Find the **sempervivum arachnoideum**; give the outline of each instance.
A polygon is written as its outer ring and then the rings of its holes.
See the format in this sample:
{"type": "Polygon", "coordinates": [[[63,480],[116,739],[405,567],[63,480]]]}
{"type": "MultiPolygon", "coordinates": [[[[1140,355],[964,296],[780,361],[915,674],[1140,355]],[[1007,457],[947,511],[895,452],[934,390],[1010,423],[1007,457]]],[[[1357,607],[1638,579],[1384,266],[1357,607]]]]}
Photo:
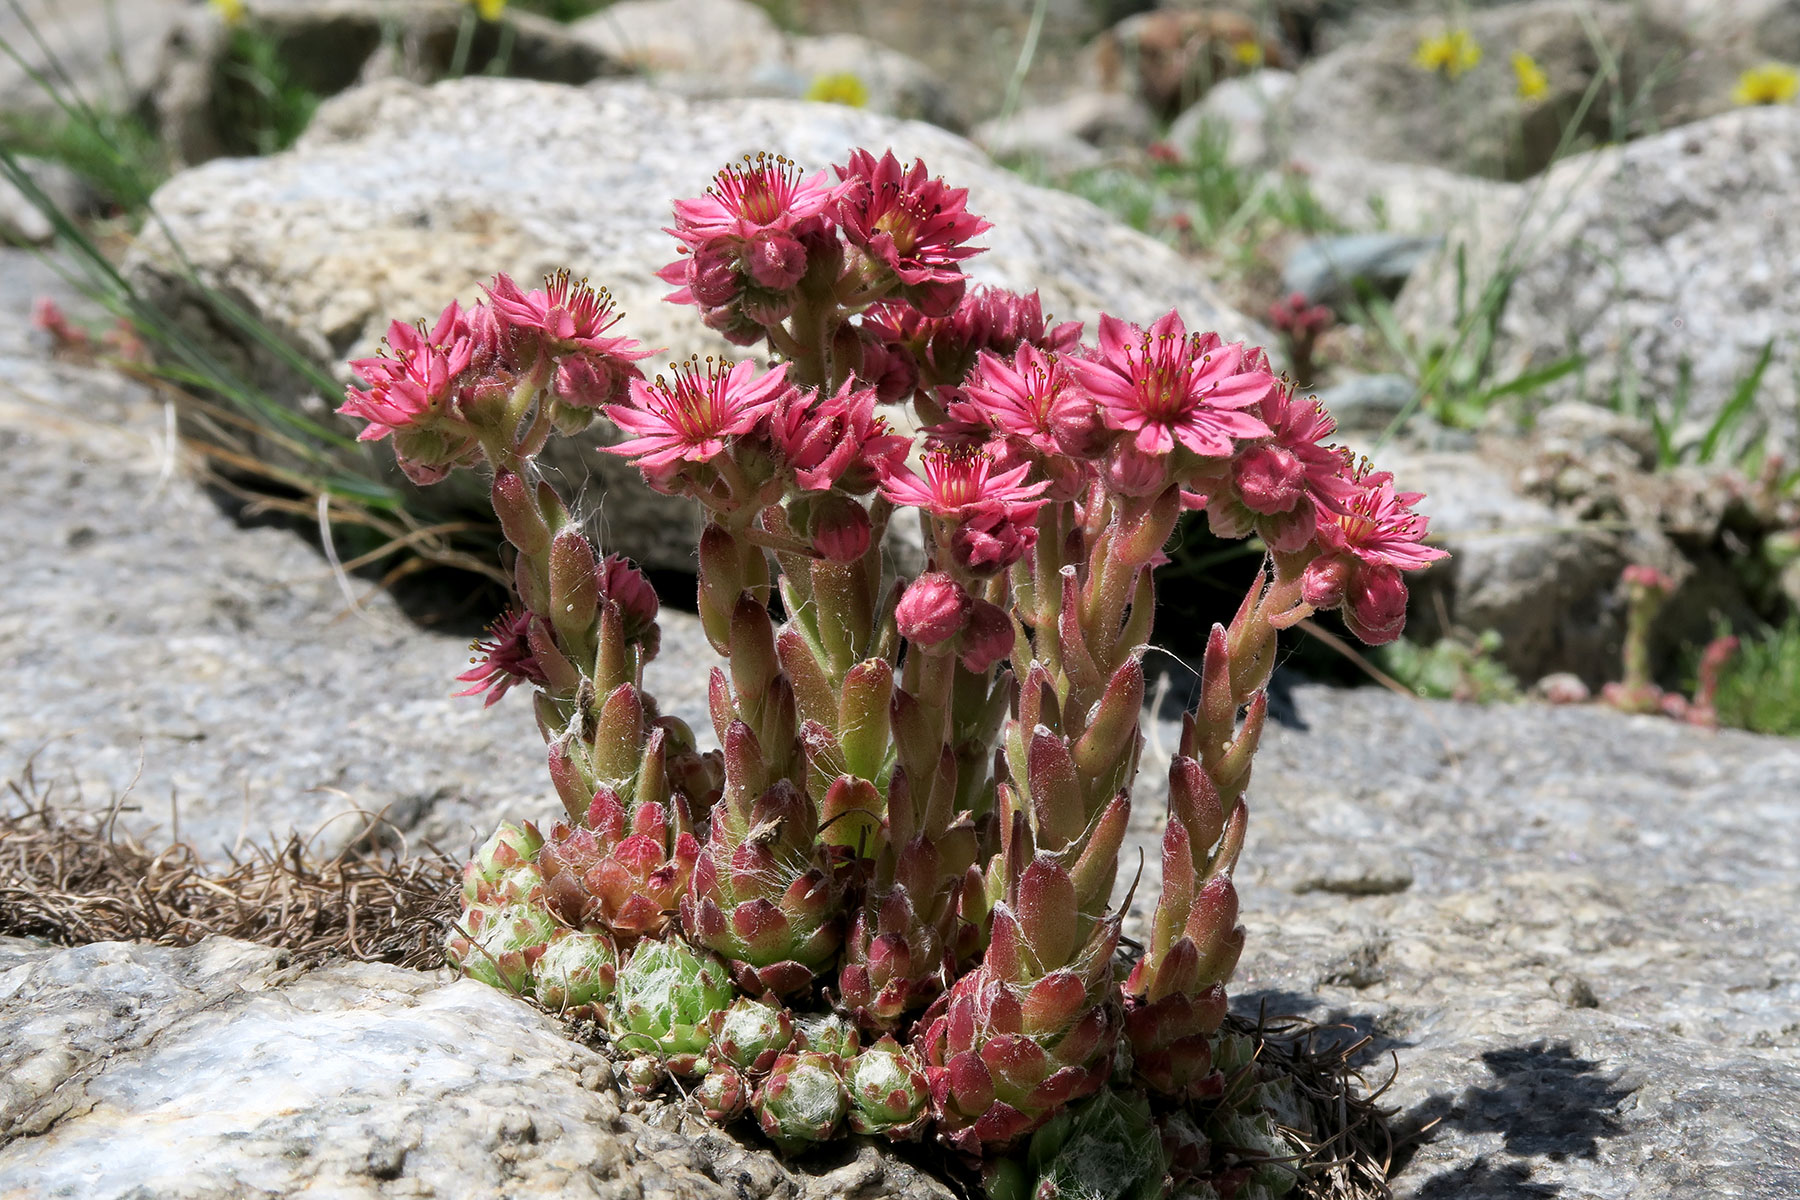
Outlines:
{"type": "Polygon", "coordinates": [[[848,1111],[848,1099],[834,1058],[811,1050],[781,1055],[751,1100],[761,1128],[785,1154],[793,1154],[832,1137],[848,1111]]]}
{"type": "Polygon", "coordinates": [[[726,957],[740,988],[750,994],[796,995],[810,987],[816,974],[832,964],[842,939],[841,892],[825,854],[817,844],[817,813],[813,802],[788,779],[776,779],[750,803],[739,769],[746,756],[760,756],[754,736],[743,722],[734,722],[728,732],[726,751],[727,782],[723,799],[713,812],[710,836],[695,865],[691,890],[681,898],[682,925],[688,937],[726,957]]]}
{"type": "Polygon", "coordinates": [[[1111,965],[1119,934],[1118,916],[1095,917],[1079,908],[1077,883],[1052,851],[1029,855],[1031,840],[1021,815],[1014,823],[1004,897],[994,905],[990,944],[980,968],[964,976],[926,1015],[923,1034],[914,1041],[926,1066],[940,1138],[971,1157],[1004,1150],[1046,1121],[1071,1100],[1099,1091],[1108,1079],[1119,1022],[1111,965]]]}
{"type": "Polygon", "coordinates": [[[538,857],[539,869],[545,878],[549,905],[563,921],[576,928],[604,927],[623,939],[660,936],[688,886],[699,851],[683,796],[673,795],[667,803],[641,801],[628,813],[618,794],[603,786],[594,798],[580,827],[558,822],[538,857]]]}
{"type": "Polygon", "coordinates": [[[530,995],[533,989],[533,971],[558,927],[546,909],[530,903],[494,908],[479,906],[467,910],[446,941],[446,959],[470,978],[522,995],[530,995]]]}
{"type": "Polygon", "coordinates": [[[498,907],[525,901],[533,889],[544,882],[533,862],[543,844],[543,838],[535,826],[528,822],[521,827],[508,822],[501,824],[463,869],[462,901],[466,909],[478,906],[498,907]]]}
{"type": "Polygon", "coordinates": [[[851,1102],[849,1121],[854,1132],[865,1134],[885,1133],[892,1140],[913,1140],[920,1136],[929,1118],[930,1091],[927,1079],[911,1053],[890,1036],[885,1036],[843,1064],[842,1077],[851,1102]]]}
{"type": "Polygon", "coordinates": [[[614,990],[618,965],[618,953],[611,939],[605,934],[560,929],[550,941],[535,966],[535,994],[540,1004],[554,1012],[575,1013],[599,1004],[608,998],[614,990]]]}
{"type": "Polygon", "coordinates": [[[742,1071],[766,1072],[778,1056],[789,1049],[795,1039],[795,1024],[787,1010],[762,1000],[741,996],[728,1006],[714,1013],[710,1019],[711,1055],[715,1062],[725,1062],[742,1071]]]}
{"type": "Polygon", "coordinates": [[[607,1007],[608,1025],[616,1045],[625,1052],[659,1055],[670,1072],[680,1075],[692,1074],[709,1043],[709,1024],[714,1013],[731,1002],[733,994],[725,967],[709,953],[695,951],[679,941],[641,941],[617,975],[613,997],[607,1007]]]}

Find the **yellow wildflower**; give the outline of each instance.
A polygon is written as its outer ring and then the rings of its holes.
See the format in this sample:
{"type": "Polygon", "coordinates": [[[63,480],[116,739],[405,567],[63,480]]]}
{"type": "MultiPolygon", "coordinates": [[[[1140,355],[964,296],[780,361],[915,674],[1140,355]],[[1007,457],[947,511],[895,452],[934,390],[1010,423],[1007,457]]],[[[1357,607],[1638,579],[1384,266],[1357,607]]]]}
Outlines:
{"type": "Polygon", "coordinates": [[[814,78],[804,94],[804,100],[838,104],[855,108],[865,107],[869,99],[869,92],[863,81],[854,72],[836,72],[818,75],[814,78]]]}
{"type": "Polygon", "coordinates": [[[1263,48],[1259,42],[1253,39],[1245,38],[1231,43],[1230,49],[1233,59],[1241,65],[1252,68],[1261,66],[1264,58],[1263,48]]]}
{"type": "Polygon", "coordinates": [[[1800,91],[1800,72],[1791,66],[1776,62],[1768,62],[1745,70],[1740,76],[1732,94],[1733,101],[1740,105],[1768,105],[1790,103],[1800,91]]]}
{"type": "Polygon", "coordinates": [[[237,24],[245,15],[245,8],[243,0],[211,0],[211,4],[227,24],[237,24]]]}
{"type": "Polygon", "coordinates": [[[1441,71],[1453,81],[1481,62],[1482,50],[1467,29],[1457,28],[1440,34],[1425,37],[1420,42],[1413,58],[1414,65],[1428,71],[1441,71]]]}
{"type": "Polygon", "coordinates": [[[1517,82],[1517,91],[1520,98],[1527,101],[1537,100],[1548,92],[1548,82],[1546,74],[1537,62],[1529,54],[1522,52],[1514,52],[1510,58],[1517,82]]]}
{"type": "Polygon", "coordinates": [[[499,20],[507,5],[508,0],[470,0],[474,5],[480,18],[485,21],[493,22],[499,20]]]}

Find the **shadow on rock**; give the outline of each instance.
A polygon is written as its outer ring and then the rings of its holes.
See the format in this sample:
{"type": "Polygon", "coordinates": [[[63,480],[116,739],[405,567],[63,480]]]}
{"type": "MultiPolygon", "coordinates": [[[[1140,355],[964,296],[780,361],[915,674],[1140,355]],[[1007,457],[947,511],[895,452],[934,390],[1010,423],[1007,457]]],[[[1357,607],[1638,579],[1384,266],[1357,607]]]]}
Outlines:
{"type": "MultiPolygon", "coordinates": [[[[1617,1110],[1634,1089],[1620,1085],[1616,1077],[1602,1072],[1600,1064],[1577,1055],[1568,1043],[1540,1043],[1486,1052],[1480,1057],[1497,1081],[1491,1086],[1472,1086],[1456,1097],[1437,1094],[1396,1122],[1396,1137],[1409,1147],[1396,1156],[1396,1167],[1402,1170],[1418,1145],[1460,1132],[1473,1135],[1499,1133],[1507,1152],[1522,1159],[1594,1158],[1600,1141],[1623,1132],[1617,1110]]],[[[1492,1165],[1484,1158],[1432,1177],[1418,1190],[1417,1197],[1549,1196],[1561,1191],[1554,1185],[1525,1183],[1531,1173],[1528,1163],[1492,1165]]]]}

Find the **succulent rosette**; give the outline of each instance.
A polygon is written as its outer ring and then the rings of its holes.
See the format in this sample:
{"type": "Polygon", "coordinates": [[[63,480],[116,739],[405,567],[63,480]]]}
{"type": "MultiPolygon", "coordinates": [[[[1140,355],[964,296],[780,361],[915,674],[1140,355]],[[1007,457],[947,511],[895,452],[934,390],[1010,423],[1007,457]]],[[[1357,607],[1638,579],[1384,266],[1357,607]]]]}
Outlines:
{"type": "Polygon", "coordinates": [[[728,1124],[744,1114],[749,1107],[752,1091],[742,1072],[736,1066],[714,1060],[708,1063],[705,1074],[693,1090],[693,1097],[709,1120],[721,1125],[728,1124]]]}
{"type": "Polygon", "coordinates": [[[606,1000],[614,991],[619,958],[612,940],[604,934],[560,929],[551,939],[536,963],[534,973],[535,996],[540,1004],[554,1012],[588,1009],[606,1000]]]}
{"type": "Polygon", "coordinates": [[[723,1062],[740,1070],[759,1074],[768,1070],[779,1055],[787,1051],[795,1041],[795,1025],[792,1015],[783,1007],[758,999],[739,997],[727,1007],[714,1013],[709,1024],[714,1062],[723,1062]]]}
{"type": "Polygon", "coordinates": [[[538,868],[545,878],[550,908],[568,925],[578,928],[602,927],[624,938],[660,935],[687,888],[700,850],[683,797],[675,794],[667,804],[640,802],[628,817],[623,802],[609,787],[600,789],[580,826],[557,822],[539,855],[538,868]]]}
{"type": "Polygon", "coordinates": [[[497,906],[522,900],[543,881],[534,861],[544,842],[537,828],[528,821],[521,826],[505,821],[483,844],[463,869],[462,899],[465,907],[480,905],[497,906]]]}
{"type": "Polygon", "coordinates": [[[678,940],[640,942],[623,967],[618,970],[613,997],[608,1006],[608,1025],[616,1045],[627,1053],[649,1053],[659,1056],[673,1074],[693,1074],[709,1044],[712,1015],[734,999],[727,971],[715,957],[692,949],[678,940]]]}
{"type": "Polygon", "coordinates": [[[832,1137],[848,1114],[849,1101],[833,1058],[810,1050],[781,1055],[754,1094],[752,1104],[762,1130],[784,1154],[795,1154],[832,1137]]]}
{"type": "Polygon", "coordinates": [[[465,911],[462,920],[445,943],[447,960],[469,977],[516,994],[533,993],[533,971],[558,928],[543,905],[526,902],[495,908],[476,906],[465,911]]]}
{"type": "Polygon", "coordinates": [[[908,1050],[891,1036],[885,1036],[844,1064],[843,1078],[851,1103],[849,1119],[853,1131],[864,1134],[882,1133],[894,1140],[911,1140],[919,1137],[929,1117],[930,1090],[928,1080],[908,1050]]]}

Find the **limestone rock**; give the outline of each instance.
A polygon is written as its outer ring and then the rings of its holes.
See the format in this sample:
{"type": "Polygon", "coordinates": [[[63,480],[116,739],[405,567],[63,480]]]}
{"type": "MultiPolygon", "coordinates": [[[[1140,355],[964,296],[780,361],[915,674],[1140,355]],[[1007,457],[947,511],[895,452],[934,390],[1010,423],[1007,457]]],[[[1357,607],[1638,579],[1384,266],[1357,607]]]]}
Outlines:
{"type": "Polygon", "coordinates": [[[1105,161],[1103,150],[1141,147],[1148,142],[1154,123],[1150,113],[1137,100],[1119,93],[1080,91],[1051,104],[1030,107],[1013,115],[984,122],[973,131],[972,138],[990,154],[1001,160],[1032,160],[1055,174],[1097,165],[1105,161]]]}
{"type": "Polygon", "coordinates": [[[949,1200],[949,1189],[865,1140],[789,1169],[772,1152],[707,1129],[698,1114],[668,1130],[627,1109],[604,1057],[569,1040],[560,1024],[524,1002],[484,985],[379,965],[338,965],[295,978],[275,951],[220,938],[185,951],[112,942],[55,951],[10,938],[0,942],[0,1056],[9,1068],[0,1090],[0,1195],[109,1197],[289,1195],[319,1190],[368,1200],[398,1194],[486,1197],[662,1195],[694,1200],[849,1193],[873,1200],[949,1200]]]}
{"type": "Polygon", "coordinates": [[[859,34],[791,35],[780,32],[764,8],[745,0],[631,0],[607,7],[576,23],[572,30],[613,57],[632,64],[664,88],[695,100],[737,97],[804,98],[815,84],[833,77],[853,76],[865,105],[873,111],[959,129],[967,122],[956,100],[932,71],[910,56],[859,34]]]}
{"type": "MultiPolygon", "coordinates": [[[[67,167],[55,161],[32,158],[21,158],[17,160],[32,184],[49,204],[72,218],[79,219],[90,214],[95,206],[95,197],[82,179],[67,167]]],[[[45,245],[54,239],[55,228],[50,219],[32,198],[6,178],[0,178],[0,244],[45,245]]]]}
{"type": "MultiPolygon", "coordinates": [[[[600,84],[584,92],[521,81],[470,79],[427,89],[390,80],[327,102],[294,151],[258,161],[219,161],[180,175],[157,192],[156,207],[205,284],[229,294],[305,356],[344,380],[348,359],[373,352],[389,321],[433,315],[451,298],[473,301],[479,283],[500,270],[527,282],[564,265],[611,288],[626,316],[620,330],[677,354],[734,352],[700,325],[694,310],[662,303],[668,288],[652,274],[674,256],[674,242],[663,233],[672,199],[700,193],[717,169],[754,151],[780,151],[810,169],[822,169],[857,146],[888,147],[971,189],[970,208],[995,222],[969,272],[976,280],[1042,294],[1047,311],[1092,322],[1102,309],[1144,323],[1174,306],[1196,327],[1267,342],[1171,249],[1112,220],[1082,199],[1025,185],[954,134],[841,106],[775,101],[692,102],[634,83],[600,84]]],[[[322,417],[339,399],[303,394],[266,349],[207,312],[204,296],[175,261],[163,233],[153,232],[137,247],[132,278],[210,349],[285,400],[322,417]]],[[[591,451],[558,464],[598,482],[608,545],[655,565],[689,569],[696,531],[690,507],[651,495],[619,459],[591,451]]],[[[373,471],[386,449],[364,460],[373,471]]]]}
{"type": "Polygon", "coordinates": [[[1419,264],[1441,244],[1440,238],[1391,234],[1365,233],[1314,238],[1299,244],[1291,251],[1282,269],[1282,292],[1299,294],[1311,303],[1336,307],[1361,298],[1367,292],[1390,296],[1396,294],[1419,264]]]}
{"type": "Polygon", "coordinates": [[[1290,139],[1286,104],[1292,93],[1296,77],[1291,71],[1269,68],[1215,83],[1200,102],[1185,110],[1171,125],[1166,140],[1179,154],[1190,155],[1199,137],[1209,129],[1226,137],[1226,161],[1240,167],[1265,167],[1273,164],[1290,139]]]}
{"type": "Polygon", "coordinates": [[[1751,373],[1764,345],[1773,341],[1773,356],[1762,378],[1755,403],[1776,443],[1800,445],[1794,420],[1796,348],[1786,334],[1794,322],[1800,231],[1788,202],[1800,181],[1792,148],[1800,137],[1800,111],[1789,106],[1743,110],[1566,161],[1547,174],[1541,190],[1452,233],[1443,254],[1416,275],[1398,301],[1400,319],[1418,337],[1440,329],[1454,306],[1457,256],[1466,264],[1468,296],[1476,296],[1500,270],[1515,275],[1494,345],[1493,370],[1497,380],[1559,360],[1575,349],[1585,357],[1585,369],[1545,388],[1545,400],[1640,398],[1673,420],[1675,396],[1686,387],[1688,417],[1704,422],[1716,415],[1751,373]]]}
{"type": "Polygon", "coordinates": [[[1618,66],[1618,84],[1603,83],[1581,117],[1580,133],[1593,140],[1616,140],[1716,111],[1721,100],[1711,82],[1686,73],[1692,43],[1679,30],[1644,16],[1625,3],[1534,0],[1470,13],[1459,25],[1440,16],[1400,17],[1380,23],[1362,36],[1303,66],[1295,84],[1290,113],[1298,154],[1308,159],[1341,156],[1436,166],[1496,178],[1521,179],[1536,173],[1551,161],[1605,59],[1592,40],[1596,34],[1618,66]],[[1479,62],[1453,80],[1412,62],[1421,41],[1453,27],[1466,31],[1482,52],[1479,62]],[[1548,92],[1528,101],[1519,96],[1511,55],[1527,53],[1547,75],[1548,92]],[[1626,128],[1612,128],[1616,111],[1626,112],[1626,128]]]}
{"type": "Polygon", "coordinates": [[[72,88],[81,101],[112,112],[127,110],[154,75],[161,43],[190,4],[184,0],[24,0],[0,7],[0,42],[18,54],[0,54],[0,113],[58,122],[64,117],[56,102],[33,75],[55,79],[59,89],[72,88]]]}

